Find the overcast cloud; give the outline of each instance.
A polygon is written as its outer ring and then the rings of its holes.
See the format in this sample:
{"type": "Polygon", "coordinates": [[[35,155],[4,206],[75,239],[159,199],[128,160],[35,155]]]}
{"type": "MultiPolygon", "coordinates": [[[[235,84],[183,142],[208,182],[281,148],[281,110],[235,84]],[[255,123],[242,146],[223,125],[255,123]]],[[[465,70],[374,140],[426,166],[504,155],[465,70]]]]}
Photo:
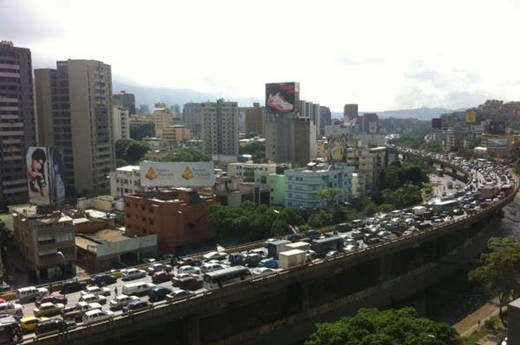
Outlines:
{"type": "Polygon", "coordinates": [[[264,98],[264,83],[275,81],[300,81],[302,98],[329,106],[339,112],[345,103],[359,103],[361,109],[382,110],[424,106],[457,108],[476,105],[488,98],[515,100],[520,94],[520,49],[516,43],[520,10],[517,1],[427,1],[415,0],[377,1],[207,0],[174,1],[84,0],[0,0],[0,38],[31,49],[35,67],[53,67],[56,59],[79,58],[97,59],[111,65],[114,79],[137,85],[189,89],[212,94],[224,94],[228,98],[264,98]]]}

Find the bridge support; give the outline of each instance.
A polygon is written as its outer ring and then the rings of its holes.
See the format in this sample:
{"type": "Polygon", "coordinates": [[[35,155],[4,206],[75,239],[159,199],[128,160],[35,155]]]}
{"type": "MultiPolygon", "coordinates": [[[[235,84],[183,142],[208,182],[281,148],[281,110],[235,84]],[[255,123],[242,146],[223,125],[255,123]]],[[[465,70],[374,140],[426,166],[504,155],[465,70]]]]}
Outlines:
{"type": "Polygon", "coordinates": [[[201,345],[200,338],[200,317],[198,314],[194,314],[187,317],[183,319],[183,326],[182,328],[184,332],[184,338],[183,344],[188,345],[201,345]]]}
{"type": "Polygon", "coordinates": [[[300,285],[301,291],[301,310],[304,312],[308,311],[310,307],[309,285],[309,283],[305,282],[300,285]]]}

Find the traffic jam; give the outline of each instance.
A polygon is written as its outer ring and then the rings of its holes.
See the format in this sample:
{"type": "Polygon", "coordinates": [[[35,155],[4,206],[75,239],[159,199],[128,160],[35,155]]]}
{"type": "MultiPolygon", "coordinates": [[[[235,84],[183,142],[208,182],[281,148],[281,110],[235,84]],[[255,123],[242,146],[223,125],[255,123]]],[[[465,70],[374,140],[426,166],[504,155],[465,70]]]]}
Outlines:
{"type": "Polygon", "coordinates": [[[377,214],[373,217],[337,224],[333,230],[325,232],[310,230],[303,233],[295,233],[279,239],[268,239],[263,245],[247,251],[227,253],[222,251],[216,251],[194,256],[158,261],[152,258],[146,259],[146,263],[138,267],[110,271],[94,275],[86,282],[75,280],[60,282],[58,290],[34,286],[21,288],[16,291],[16,298],[9,300],[0,299],[0,344],[13,344],[43,336],[65,332],[79,327],[108,321],[117,316],[138,313],[152,308],[159,303],[182,303],[192,298],[256,276],[276,277],[277,273],[311,262],[317,264],[325,260],[396,240],[440,226],[477,213],[496,204],[515,190],[515,180],[508,167],[484,159],[468,160],[458,157],[408,149],[399,149],[401,153],[426,157],[453,165],[467,174],[468,183],[447,189],[439,200],[431,201],[406,209],[377,214]]]}

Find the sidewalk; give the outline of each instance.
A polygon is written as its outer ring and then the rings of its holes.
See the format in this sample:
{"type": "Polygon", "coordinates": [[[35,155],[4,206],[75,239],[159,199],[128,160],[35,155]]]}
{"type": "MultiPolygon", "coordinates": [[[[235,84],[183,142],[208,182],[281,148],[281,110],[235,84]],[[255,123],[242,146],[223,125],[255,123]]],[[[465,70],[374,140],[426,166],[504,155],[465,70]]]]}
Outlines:
{"type": "Polygon", "coordinates": [[[480,319],[480,327],[483,327],[486,320],[487,320],[494,316],[499,314],[498,302],[498,298],[495,298],[485,304],[474,312],[466,316],[465,318],[458,322],[453,326],[461,337],[466,337],[470,335],[478,329],[478,322],[480,319]]]}

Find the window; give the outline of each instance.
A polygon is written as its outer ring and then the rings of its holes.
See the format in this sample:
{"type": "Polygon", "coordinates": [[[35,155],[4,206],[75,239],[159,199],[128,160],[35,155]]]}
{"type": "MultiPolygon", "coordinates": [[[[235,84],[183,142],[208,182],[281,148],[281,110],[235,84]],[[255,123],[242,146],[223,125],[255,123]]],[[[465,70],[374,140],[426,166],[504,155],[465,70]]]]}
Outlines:
{"type": "Polygon", "coordinates": [[[131,214],[130,213],[126,213],[126,217],[129,218],[131,217],[131,214]]]}

